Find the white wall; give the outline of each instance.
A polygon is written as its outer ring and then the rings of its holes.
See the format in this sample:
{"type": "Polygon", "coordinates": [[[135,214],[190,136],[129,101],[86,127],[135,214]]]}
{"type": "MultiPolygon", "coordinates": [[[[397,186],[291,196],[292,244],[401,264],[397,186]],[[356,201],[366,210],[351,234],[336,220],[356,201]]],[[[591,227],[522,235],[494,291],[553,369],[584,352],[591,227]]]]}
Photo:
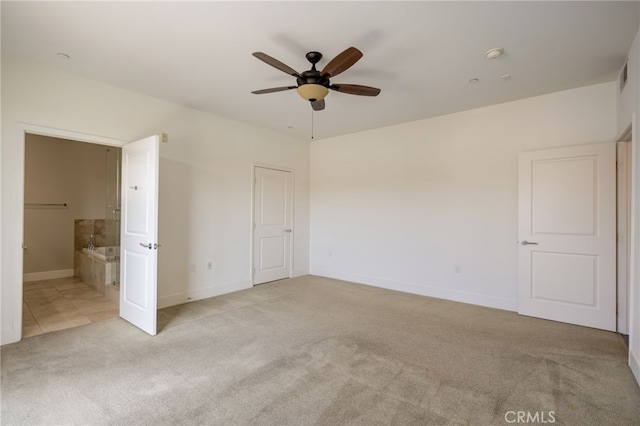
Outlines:
{"type": "Polygon", "coordinates": [[[632,118],[632,114],[640,110],[640,98],[637,93],[640,93],[640,83],[638,77],[640,74],[640,31],[635,37],[627,57],[628,63],[627,73],[628,77],[626,84],[621,93],[618,86],[616,88],[617,124],[617,135],[622,134],[631,123],[632,118]]]}
{"type": "Polygon", "coordinates": [[[614,141],[616,136],[616,85],[612,82],[350,135],[311,142],[311,238],[310,273],[421,294],[511,310],[517,310],[517,158],[519,151],[614,141]]]}
{"type": "Polygon", "coordinates": [[[2,260],[2,344],[17,340],[20,336],[19,324],[22,266],[22,171],[24,167],[23,137],[19,122],[130,142],[161,131],[169,134],[170,144],[161,146],[159,231],[162,248],[159,252],[159,305],[163,306],[249,287],[250,283],[252,164],[256,162],[295,169],[294,216],[294,275],[308,273],[309,151],[308,142],[196,111],[174,104],[38,65],[3,57],[2,66],[2,260]],[[212,271],[205,270],[208,260],[216,264],[212,271]],[[197,264],[198,272],[190,272],[191,264],[197,264]]]}

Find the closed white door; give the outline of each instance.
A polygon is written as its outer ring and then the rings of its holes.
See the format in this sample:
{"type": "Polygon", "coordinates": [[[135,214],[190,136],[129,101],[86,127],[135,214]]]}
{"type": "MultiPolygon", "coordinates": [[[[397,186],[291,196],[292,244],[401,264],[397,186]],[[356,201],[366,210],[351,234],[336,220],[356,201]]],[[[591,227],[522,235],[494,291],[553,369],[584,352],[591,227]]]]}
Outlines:
{"type": "Polygon", "coordinates": [[[616,187],[615,144],[611,143],[521,153],[519,159],[519,298],[518,310],[520,314],[613,331],[616,331],[616,187]]]}
{"type": "Polygon", "coordinates": [[[158,197],[159,151],[159,136],[153,136],[124,146],[122,152],[121,258],[120,281],[120,316],[151,335],[156,335],[157,313],[157,299],[158,197]]]}
{"type": "Polygon", "coordinates": [[[293,193],[291,172],[261,167],[254,167],[254,224],[253,285],[290,277],[291,273],[291,247],[292,233],[293,193]]]}

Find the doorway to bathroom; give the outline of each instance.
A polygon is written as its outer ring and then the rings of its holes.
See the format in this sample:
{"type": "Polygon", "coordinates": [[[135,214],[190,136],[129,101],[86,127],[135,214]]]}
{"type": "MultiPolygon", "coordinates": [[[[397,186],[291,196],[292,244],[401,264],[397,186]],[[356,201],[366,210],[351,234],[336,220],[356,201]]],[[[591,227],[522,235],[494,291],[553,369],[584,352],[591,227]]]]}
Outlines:
{"type": "Polygon", "coordinates": [[[22,338],[118,317],[119,311],[119,269],[121,148],[27,133],[25,138],[24,209],[23,304],[22,338]]]}

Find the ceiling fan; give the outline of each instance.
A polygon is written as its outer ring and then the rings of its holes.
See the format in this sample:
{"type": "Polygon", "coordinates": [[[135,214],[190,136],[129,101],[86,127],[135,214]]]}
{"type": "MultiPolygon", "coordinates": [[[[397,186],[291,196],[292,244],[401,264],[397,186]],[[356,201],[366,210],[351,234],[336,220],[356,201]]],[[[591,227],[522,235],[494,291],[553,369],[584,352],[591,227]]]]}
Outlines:
{"type": "Polygon", "coordinates": [[[316,65],[322,58],[322,53],[314,51],[308,52],[305,57],[312,65],[310,70],[299,73],[292,68],[272,57],[262,52],[254,52],[253,56],[274,67],[296,78],[297,85],[272,88],[253,91],[252,94],[262,94],[297,89],[298,93],[306,100],[310,101],[313,110],[317,111],[325,109],[325,97],[328,93],[329,89],[343,93],[364,96],[377,96],[381,90],[373,87],[351,84],[330,83],[330,79],[345,71],[357,62],[363,55],[361,51],[354,47],[349,47],[330,61],[321,71],[316,70],[316,65]]]}

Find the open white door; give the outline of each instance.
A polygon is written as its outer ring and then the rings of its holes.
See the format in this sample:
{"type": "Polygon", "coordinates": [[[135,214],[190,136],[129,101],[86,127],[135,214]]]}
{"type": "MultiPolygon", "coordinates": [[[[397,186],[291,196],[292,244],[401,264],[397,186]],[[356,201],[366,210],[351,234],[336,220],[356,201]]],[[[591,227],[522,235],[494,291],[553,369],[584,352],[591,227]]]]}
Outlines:
{"type": "Polygon", "coordinates": [[[519,164],[519,298],[518,310],[520,314],[613,331],[616,330],[616,157],[615,143],[610,143],[520,153],[519,164]]]}
{"type": "Polygon", "coordinates": [[[255,181],[254,196],[254,252],[253,285],[290,277],[292,221],[293,206],[292,197],[293,193],[291,172],[261,167],[255,167],[254,172],[255,181]]]}
{"type": "Polygon", "coordinates": [[[157,322],[157,263],[158,233],[157,224],[158,212],[159,136],[153,136],[125,145],[122,150],[122,194],[121,239],[120,302],[120,316],[149,334],[155,335],[157,322]]]}

